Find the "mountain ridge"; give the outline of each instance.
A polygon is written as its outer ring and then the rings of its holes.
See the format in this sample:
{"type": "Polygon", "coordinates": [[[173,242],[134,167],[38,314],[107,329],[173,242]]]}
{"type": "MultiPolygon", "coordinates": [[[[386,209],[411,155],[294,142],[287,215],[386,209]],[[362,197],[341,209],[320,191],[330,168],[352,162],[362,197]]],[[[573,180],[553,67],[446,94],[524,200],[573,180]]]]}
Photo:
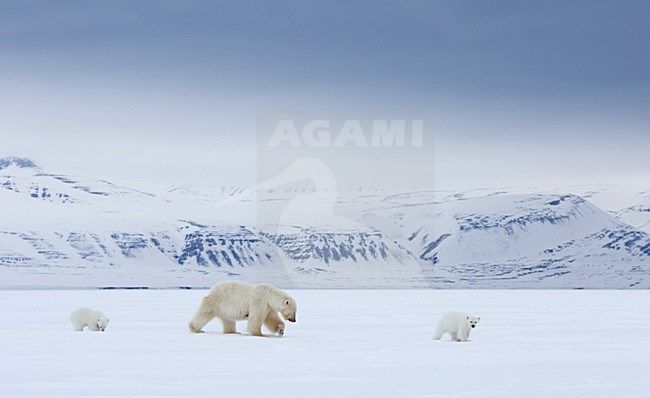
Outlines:
{"type": "MultiPolygon", "coordinates": [[[[426,189],[392,193],[379,188],[318,191],[297,186],[225,188],[203,191],[196,187],[184,186],[153,193],[121,186],[110,181],[48,173],[28,159],[18,158],[18,163],[35,167],[22,167],[2,159],[7,166],[0,169],[0,217],[0,264],[1,286],[210,286],[215,279],[232,278],[254,281],[263,280],[294,287],[362,287],[607,288],[650,288],[650,238],[647,233],[614,217],[615,212],[603,210],[581,196],[570,193],[539,193],[520,190],[480,190],[454,192],[426,189]]],[[[598,189],[591,189],[589,195],[598,195],[598,189]]]]}

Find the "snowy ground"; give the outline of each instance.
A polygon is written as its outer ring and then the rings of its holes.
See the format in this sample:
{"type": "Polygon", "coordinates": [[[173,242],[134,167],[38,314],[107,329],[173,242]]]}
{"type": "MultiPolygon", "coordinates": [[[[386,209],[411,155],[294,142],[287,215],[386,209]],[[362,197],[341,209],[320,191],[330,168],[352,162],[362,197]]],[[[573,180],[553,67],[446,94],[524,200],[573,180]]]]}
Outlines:
{"type": "Polygon", "coordinates": [[[123,290],[43,290],[39,291],[0,291],[0,393],[3,397],[32,396],[188,396],[322,397],[400,396],[532,397],[567,396],[583,397],[648,396],[650,361],[650,291],[587,291],[315,290],[291,290],[299,305],[297,324],[288,324],[286,337],[257,338],[244,335],[221,335],[219,321],[208,324],[205,335],[190,334],[186,326],[206,290],[127,291],[123,290]],[[463,310],[482,317],[468,344],[431,340],[437,319],[445,310],[463,310]],[[74,333],[68,321],[69,313],[80,305],[101,308],[111,320],[106,333],[74,333]]]}

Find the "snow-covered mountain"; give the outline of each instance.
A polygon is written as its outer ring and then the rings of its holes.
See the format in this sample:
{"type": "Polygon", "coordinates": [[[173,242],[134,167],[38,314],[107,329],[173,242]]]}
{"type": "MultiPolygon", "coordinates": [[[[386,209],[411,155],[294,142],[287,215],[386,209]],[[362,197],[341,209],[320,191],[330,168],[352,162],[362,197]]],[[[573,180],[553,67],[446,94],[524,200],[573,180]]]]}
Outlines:
{"type": "Polygon", "coordinates": [[[520,286],[594,287],[631,286],[642,283],[650,254],[650,239],[647,234],[621,222],[580,197],[573,195],[550,195],[546,194],[504,195],[445,201],[434,206],[416,205],[417,210],[405,205],[397,211],[391,209],[388,216],[408,234],[408,248],[417,253],[422,260],[429,261],[436,270],[446,272],[452,285],[484,286],[505,287],[514,283],[520,286]]]}
{"type": "Polygon", "coordinates": [[[616,213],[617,218],[626,223],[650,234],[650,191],[646,191],[635,195],[634,204],[621,210],[616,213]]]}
{"type": "Polygon", "coordinates": [[[613,187],[582,187],[565,191],[526,189],[452,191],[345,188],[321,188],[291,183],[273,187],[263,183],[256,187],[175,187],[159,192],[146,192],[105,181],[46,172],[30,159],[4,158],[0,160],[0,287],[31,286],[153,286],[207,286],[225,277],[254,281],[261,280],[292,287],[499,287],[650,288],[650,241],[643,209],[645,196],[639,193],[620,207],[603,210],[584,198],[610,198],[613,187]]]}

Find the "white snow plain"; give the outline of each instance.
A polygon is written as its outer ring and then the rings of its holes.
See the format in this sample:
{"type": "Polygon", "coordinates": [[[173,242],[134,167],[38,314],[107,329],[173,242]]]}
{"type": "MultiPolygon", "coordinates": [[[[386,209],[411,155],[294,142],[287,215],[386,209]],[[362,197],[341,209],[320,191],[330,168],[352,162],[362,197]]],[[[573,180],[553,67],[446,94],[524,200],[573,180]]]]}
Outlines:
{"type": "MultiPolygon", "coordinates": [[[[186,326],[207,290],[4,290],[0,292],[0,393],[3,397],[68,396],[190,397],[213,396],[260,397],[360,397],[364,396],[487,397],[647,397],[650,391],[650,340],[650,291],[530,290],[289,290],[298,302],[297,324],[289,323],[284,337],[258,338],[244,335],[222,335],[218,319],[205,326],[206,334],[191,334],[186,326]],[[464,311],[482,317],[469,343],[431,340],[439,317],[448,310],[464,311]],[[80,305],[101,309],[111,320],[106,332],[74,332],[68,319],[71,312],[80,305]]],[[[246,330],[243,321],[237,329],[246,330]]]]}

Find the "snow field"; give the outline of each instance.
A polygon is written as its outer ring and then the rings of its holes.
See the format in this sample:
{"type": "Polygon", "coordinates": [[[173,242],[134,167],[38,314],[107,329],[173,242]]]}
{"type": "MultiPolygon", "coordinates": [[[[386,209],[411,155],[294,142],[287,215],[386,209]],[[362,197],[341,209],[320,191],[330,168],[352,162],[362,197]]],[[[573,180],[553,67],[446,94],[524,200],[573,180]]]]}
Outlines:
{"type": "MultiPolygon", "coordinates": [[[[186,326],[207,290],[0,290],[0,388],[2,397],[60,396],[158,396],[264,396],[301,397],[328,396],[527,397],[572,396],[609,397],[616,395],[645,398],[650,387],[650,316],[648,291],[504,290],[290,290],[298,304],[297,324],[288,323],[285,337],[257,338],[245,335],[220,335],[221,325],[217,319],[205,326],[206,334],[191,334],[186,326]],[[441,342],[431,340],[439,317],[448,310],[462,311],[482,317],[469,343],[451,343],[447,334],[441,342]],[[73,332],[68,319],[71,312],[82,305],[101,310],[111,319],[106,332],[73,332]]],[[[245,322],[240,322],[237,329],[245,331],[245,322]]]]}

